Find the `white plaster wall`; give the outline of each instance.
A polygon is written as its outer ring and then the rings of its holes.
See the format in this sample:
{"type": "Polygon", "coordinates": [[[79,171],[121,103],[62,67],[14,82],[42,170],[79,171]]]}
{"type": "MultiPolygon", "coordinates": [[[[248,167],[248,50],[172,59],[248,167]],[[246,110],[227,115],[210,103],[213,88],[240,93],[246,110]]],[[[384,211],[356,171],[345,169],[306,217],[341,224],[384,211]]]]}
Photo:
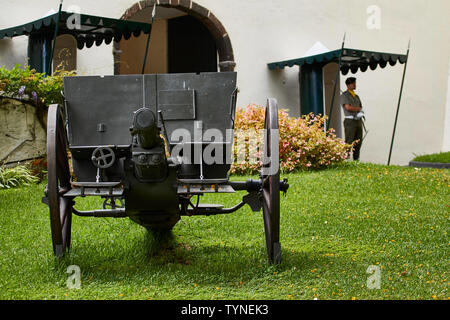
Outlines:
{"type": "MultiPolygon", "coordinates": [[[[245,106],[251,103],[265,104],[267,97],[276,97],[281,107],[288,108],[298,115],[299,102],[298,67],[274,71],[268,71],[267,63],[300,57],[318,40],[331,50],[340,48],[343,36],[346,32],[346,47],[388,52],[405,53],[410,37],[412,43],[399,119],[391,163],[405,165],[417,154],[439,152],[449,142],[448,93],[450,44],[449,39],[450,24],[447,16],[450,11],[450,2],[445,0],[424,1],[420,0],[275,0],[196,0],[197,3],[211,10],[224,25],[232,42],[237,68],[240,91],[238,106],[245,106]],[[367,7],[375,5],[381,9],[381,29],[372,31],[367,28],[367,7]]],[[[367,126],[370,131],[361,153],[361,160],[386,164],[402,74],[402,64],[373,72],[358,73],[358,91],[366,107],[367,126]]],[[[58,0],[0,0],[0,28],[15,26],[39,18],[51,9],[57,10],[58,0]]],[[[78,65],[82,74],[113,74],[112,49],[110,45],[78,51],[78,65]]],[[[108,1],[104,0],[90,1],[86,0],[72,1],[65,0],[64,9],[77,4],[83,13],[118,18],[137,0],[108,1]]],[[[11,65],[24,62],[26,55],[26,36],[14,40],[0,40],[0,65],[11,65]]]]}
{"type": "MultiPolygon", "coordinates": [[[[391,163],[405,165],[417,154],[436,152],[441,150],[444,132],[444,116],[447,93],[449,45],[449,23],[447,17],[450,7],[450,2],[437,0],[429,2],[415,0],[403,1],[358,0],[334,1],[329,0],[307,1],[290,0],[268,1],[222,1],[204,0],[199,2],[213,11],[224,24],[231,38],[236,58],[239,83],[241,92],[238,102],[241,107],[252,101],[263,105],[267,96],[277,97],[281,106],[296,109],[298,104],[298,67],[272,72],[263,67],[267,62],[278,61],[302,56],[318,40],[331,50],[340,48],[344,33],[346,33],[346,47],[398,53],[406,53],[408,41],[411,37],[411,50],[391,163]],[[371,5],[378,5],[381,10],[381,30],[371,30],[367,29],[367,8],[371,5]]],[[[403,69],[401,65],[371,72],[357,74],[360,94],[367,108],[367,126],[370,131],[362,150],[361,160],[386,164],[387,159],[403,69]]]]}
{"type": "Polygon", "coordinates": [[[442,150],[443,152],[447,152],[450,151],[450,59],[449,59],[448,80],[447,97],[445,117],[444,128],[444,134],[442,150]]]}

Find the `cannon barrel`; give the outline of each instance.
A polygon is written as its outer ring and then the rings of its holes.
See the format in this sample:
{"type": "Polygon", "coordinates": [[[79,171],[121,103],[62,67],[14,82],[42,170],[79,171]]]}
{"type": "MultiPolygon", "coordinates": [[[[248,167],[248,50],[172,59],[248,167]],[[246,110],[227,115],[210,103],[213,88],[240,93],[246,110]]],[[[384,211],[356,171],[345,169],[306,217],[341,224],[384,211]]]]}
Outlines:
{"type": "Polygon", "coordinates": [[[168,171],[164,143],[159,134],[159,129],[157,125],[157,120],[155,114],[149,109],[144,107],[134,112],[133,121],[133,125],[130,129],[131,135],[133,136],[132,155],[132,160],[134,164],[135,172],[135,176],[142,182],[150,182],[161,181],[166,178],[168,171]]]}
{"type": "Polygon", "coordinates": [[[132,135],[137,137],[137,143],[141,148],[148,149],[152,148],[158,144],[160,140],[156,117],[154,113],[149,109],[144,107],[134,112],[133,125],[130,129],[132,135]]]}

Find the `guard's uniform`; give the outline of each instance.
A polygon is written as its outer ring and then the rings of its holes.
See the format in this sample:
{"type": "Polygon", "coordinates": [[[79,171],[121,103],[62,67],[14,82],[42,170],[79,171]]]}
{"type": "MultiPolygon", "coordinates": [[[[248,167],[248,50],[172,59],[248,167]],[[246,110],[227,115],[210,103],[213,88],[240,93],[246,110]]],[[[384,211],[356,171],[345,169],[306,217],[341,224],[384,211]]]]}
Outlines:
{"type": "Polygon", "coordinates": [[[352,144],[356,139],[361,141],[354,146],[353,155],[353,159],[358,161],[360,154],[360,150],[362,142],[363,134],[363,128],[362,119],[357,117],[358,112],[353,112],[347,111],[344,107],[345,104],[348,104],[353,107],[361,107],[361,101],[358,95],[353,96],[349,91],[345,91],[341,96],[341,105],[344,111],[345,118],[344,122],[345,136],[345,143],[352,144]]]}

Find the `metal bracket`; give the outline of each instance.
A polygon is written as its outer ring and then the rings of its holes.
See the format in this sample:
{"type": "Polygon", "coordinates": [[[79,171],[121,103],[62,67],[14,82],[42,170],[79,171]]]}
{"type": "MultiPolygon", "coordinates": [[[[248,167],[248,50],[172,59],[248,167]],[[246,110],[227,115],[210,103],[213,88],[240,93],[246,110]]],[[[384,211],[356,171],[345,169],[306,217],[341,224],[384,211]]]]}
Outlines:
{"type": "Polygon", "coordinates": [[[244,196],[243,198],[243,202],[249,205],[253,212],[257,212],[261,211],[262,207],[262,204],[258,192],[250,192],[250,193],[244,196]]]}
{"type": "Polygon", "coordinates": [[[285,178],[281,181],[280,182],[280,191],[284,193],[282,194],[286,197],[287,190],[289,189],[288,179],[286,178],[285,178]]]}

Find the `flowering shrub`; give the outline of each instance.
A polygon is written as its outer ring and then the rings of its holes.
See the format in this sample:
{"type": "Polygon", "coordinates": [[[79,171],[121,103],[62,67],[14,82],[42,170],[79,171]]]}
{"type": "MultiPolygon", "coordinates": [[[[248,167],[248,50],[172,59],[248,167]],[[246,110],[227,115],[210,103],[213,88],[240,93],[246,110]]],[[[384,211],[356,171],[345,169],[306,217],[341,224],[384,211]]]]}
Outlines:
{"type": "Polygon", "coordinates": [[[31,174],[39,179],[39,182],[43,181],[46,177],[47,173],[47,159],[45,158],[38,158],[31,161],[30,160],[29,167],[30,171],[31,169],[31,174]]]}
{"type": "Polygon", "coordinates": [[[61,91],[63,90],[63,77],[74,75],[74,72],[59,71],[58,69],[52,76],[44,77],[44,73],[38,73],[27,65],[22,68],[19,64],[10,70],[6,69],[4,66],[0,67],[0,95],[23,100],[27,100],[36,106],[40,105],[47,106],[53,103],[62,103],[61,91]]]}
{"type": "Polygon", "coordinates": [[[18,63],[15,67],[10,70],[6,69],[4,66],[0,67],[0,96],[19,99],[27,102],[36,107],[36,115],[42,127],[46,131],[46,124],[45,117],[47,112],[47,108],[50,104],[57,103],[62,104],[62,100],[61,91],[63,91],[63,77],[75,75],[75,72],[62,71],[59,66],[52,76],[44,77],[44,73],[38,73],[27,65],[22,68],[18,63]]]}
{"type": "MultiPolygon", "coordinates": [[[[298,118],[290,117],[285,110],[279,110],[280,164],[281,171],[285,173],[304,168],[323,168],[341,162],[347,158],[352,146],[347,144],[343,140],[336,137],[333,129],[324,133],[323,124],[327,117],[309,115],[298,118]]],[[[237,109],[235,117],[235,135],[234,162],[231,169],[231,174],[257,174],[261,167],[260,157],[264,151],[263,133],[265,116],[265,108],[253,104],[244,109],[237,109]],[[235,161],[240,158],[245,161],[235,161]]]]}

